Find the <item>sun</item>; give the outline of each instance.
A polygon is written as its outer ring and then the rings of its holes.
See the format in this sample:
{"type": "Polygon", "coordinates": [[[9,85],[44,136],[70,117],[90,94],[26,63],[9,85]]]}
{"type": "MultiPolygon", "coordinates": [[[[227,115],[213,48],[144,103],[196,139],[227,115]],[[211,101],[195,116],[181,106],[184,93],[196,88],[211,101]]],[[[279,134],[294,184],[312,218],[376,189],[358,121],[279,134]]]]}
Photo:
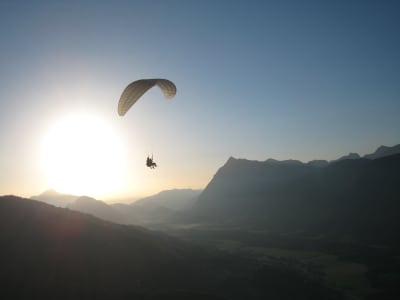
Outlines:
{"type": "Polygon", "coordinates": [[[124,175],[124,170],[123,166],[124,159],[122,143],[120,139],[111,126],[102,120],[93,116],[85,115],[73,115],[65,118],[52,125],[44,137],[42,142],[41,155],[41,165],[50,187],[60,192],[78,195],[99,196],[109,194],[115,191],[122,186],[124,175]]]}

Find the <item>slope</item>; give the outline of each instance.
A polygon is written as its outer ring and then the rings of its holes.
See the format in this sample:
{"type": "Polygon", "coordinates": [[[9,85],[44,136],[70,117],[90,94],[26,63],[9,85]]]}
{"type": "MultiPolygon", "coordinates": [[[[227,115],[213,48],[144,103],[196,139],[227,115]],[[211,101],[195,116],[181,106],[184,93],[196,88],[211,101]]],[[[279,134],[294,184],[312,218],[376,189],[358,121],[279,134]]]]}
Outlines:
{"type": "Polygon", "coordinates": [[[103,299],[122,299],[128,296],[155,296],[154,290],[159,292],[174,290],[208,290],[212,285],[214,272],[206,272],[207,268],[212,266],[212,259],[195,248],[187,244],[160,234],[137,227],[119,225],[103,221],[94,217],[65,209],[58,208],[34,201],[11,196],[0,197],[0,246],[1,251],[0,262],[1,266],[0,277],[2,284],[2,295],[6,299],[31,298],[82,299],[86,298],[103,299]],[[202,267],[194,262],[201,262],[202,267]]]}

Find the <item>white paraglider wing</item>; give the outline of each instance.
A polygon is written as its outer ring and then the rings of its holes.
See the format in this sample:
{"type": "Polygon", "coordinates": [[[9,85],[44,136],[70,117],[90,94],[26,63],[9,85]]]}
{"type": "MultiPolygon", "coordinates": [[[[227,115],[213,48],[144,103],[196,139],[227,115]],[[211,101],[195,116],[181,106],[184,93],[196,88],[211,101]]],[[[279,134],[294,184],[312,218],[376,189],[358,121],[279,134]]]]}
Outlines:
{"type": "Polygon", "coordinates": [[[123,92],[120,98],[118,105],[118,114],[123,117],[126,113],[139,98],[150,89],[156,85],[160,88],[165,98],[171,98],[175,96],[176,92],[176,87],[173,82],[165,79],[142,79],[133,82],[128,85],[123,92]]]}

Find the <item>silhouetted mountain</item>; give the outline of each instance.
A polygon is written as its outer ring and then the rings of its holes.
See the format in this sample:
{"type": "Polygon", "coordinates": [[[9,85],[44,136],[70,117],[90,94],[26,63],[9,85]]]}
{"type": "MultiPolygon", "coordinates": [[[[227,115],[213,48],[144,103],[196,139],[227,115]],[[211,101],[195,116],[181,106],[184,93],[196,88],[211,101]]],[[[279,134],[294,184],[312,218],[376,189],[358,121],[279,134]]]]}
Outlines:
{"type": "MultiPolygon", "coordinates": [[[[382,158],[383,157],[398,154],[400,154],[400,144],[393,146],[382,146],[378,147],[376,151],[374,153],[365,155],[364,154],[363,158],[372,159],[382,158]]],[[[332,162],[349,159],[357,159],[361,158],[359,154],[357,153],[350,153],[347,155],[343,156],[336,160],[330,161],[332,162]]]]}
{"type": "Polygon", "coordinates": [[[121,224],[127,224],[132,223],[124,215],[116,210],[111,206],[103,202],[90,197],[85,196],[81,196],[71,203],[67,205],[67,208],[81,212],[90,214],[99,218],[121,224]]]}
{"type": "Polygon", "coordinates": [[[203,250],[174,238],[139,227],[119,225],[67,209],[59,208],[35,201],[12,196],[2,196],[0,200],[0,280],[2,284],[1,296],[5,299],[182,299],[292,299],[297,295],[296,299],[332,299],[329,292],[314,280],[297,272],[281,267],[273,269],[261,266],[253,261],[203,250]],[[273,285],[270,278],[274,278],[273,285]]]}
{"type": "Polygon", "coordinates": [[[374,160],[364,159],[348,159],[331,163],[325,167],[314,167],[308,164],[287,162],[278,162],[271,160],[261,162],[230,158],[219,170],[200,196],[193,210],[206,219],[223,224],[263,227],[272,230],[297,230],[319,231],[342,234],[357,234],[359,238],[399,239],[396,232],[400,227],[400,221],[398,214],[400,207],[400,154],[374,160]]]}
{"type": "Polygon", "coordinates": [[[234,215],[240,216],[246,218],[247,210],[259,209],[250,205],[261,200],[265,197],[264,193],[275,188],[302,177],[312,172],[313,167],[307,165],[300,162],[268,160],[264,162],[252,161],[230,157],[224,166],[219,169],[216,174],[199,197],[198,201],[195,204],[195,209],[200,213],[214,214],[227,213],[228,220],[230,215],[235,211],[234,215]]]}
{"type": "Polygon", "coordinates": [[[387,156],[398,154],[400,154],[400,144],[390,147],[384,146],[380,146],[374,153],[370,154],[364,156],[364,158],[370,159],[374,159],[381,158],[387,156]]]}
{"type": "Polygon", "coordinates": [[[328,165],[330,163],[326,160],[313,160],[311,161],[310,161],[306,164],[314,167],[324,167],[328,165]]]}
{"type": "Polygon", "coordinates": [[[333,162],[344,160],[353,159],[357,159],[361,158],[359,154],[357,153],[350,153],[347,155],[343,156],[336,160],[332,161],[333,162]]]}
{"type": "Polygon", "coordinates": [[[39,201],[53,205],[59,207],[65,207],[69,204],[76,200],[79,196],[64,194],[59,193],[54,190],[50,189],[43,192],[42,194],[35,196],[30,197],[31,199],[39,201]]]}
{"type": "Polygon", "coordinates": [[[155,195],[140,199],[136,201],[131,204],[133,206],[139,206],[149,208],[158,208],[162,207],[173,210],[179,211],[188,208],[194,204],[201,192],[201,190],[183,189],[175,189],[173,190],[166,190],[159,193],[155,195]]]}

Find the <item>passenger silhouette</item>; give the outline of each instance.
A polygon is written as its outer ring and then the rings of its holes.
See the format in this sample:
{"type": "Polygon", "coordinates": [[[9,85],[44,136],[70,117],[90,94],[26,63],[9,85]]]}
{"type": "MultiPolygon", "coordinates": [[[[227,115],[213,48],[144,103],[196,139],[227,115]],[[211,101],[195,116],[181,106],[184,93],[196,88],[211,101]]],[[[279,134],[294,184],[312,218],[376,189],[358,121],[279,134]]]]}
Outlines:
{"type": "Polygon", "coordinates": [[[157,165],[153,160],[153,154],[151,158],[148,156],[146,160],[146,166],[152,169],[155,169],[153,168],[157,167],[157,165]]]}

